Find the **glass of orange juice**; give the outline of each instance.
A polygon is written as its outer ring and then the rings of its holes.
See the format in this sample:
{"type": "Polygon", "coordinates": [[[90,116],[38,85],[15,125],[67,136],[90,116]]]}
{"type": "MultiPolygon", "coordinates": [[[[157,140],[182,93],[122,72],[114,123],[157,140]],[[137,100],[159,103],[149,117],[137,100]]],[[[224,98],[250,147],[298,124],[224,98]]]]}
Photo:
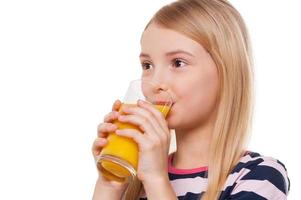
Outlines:
{"type": "MultiPolygon", "coordinates": [[[[110,180],[112,180],[120,182],[129,181],[129,182],[135,178],[138,164],[138,152],[139,152],[137,143],[132,139],[117,135],[113,132],[108,134],[108,143],[102,150],[97,160],[97,168],[101,171],[103,176],[110,180]]],[[[139,79],[131,82],[122,103],[122,105],[119,111],[122,114],[126,114],[122,112],[122,108],[126,106],[136,106],[139,99],[152,103],[163,115],[165,117],[167,116],[172,104],[172,98],[169,92],[160,89],[156,83],[139,79]]],[[[128,123],[122,123],[117,120],[113,122],[118,126],[118,129],[135,129],[139,131],[143,134],[141,130],[136,126],[132,124],[128,123]]]]}

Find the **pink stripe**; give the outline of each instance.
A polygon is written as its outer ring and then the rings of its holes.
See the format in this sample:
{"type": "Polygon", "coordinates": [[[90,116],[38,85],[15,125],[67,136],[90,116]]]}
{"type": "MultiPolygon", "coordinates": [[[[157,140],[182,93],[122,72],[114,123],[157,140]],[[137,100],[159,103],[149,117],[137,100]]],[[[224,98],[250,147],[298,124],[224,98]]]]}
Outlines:
{"type": "Polygon", "coordinates": [[[207,166],[195,168],[189,169],[178,169],[172,166],[172,162],[174,153],[173,153],[169,155],[168,160],[168,172],[175,174],[187,174],[203,172],[208,170],[208,167],[207,166]]]}
{"type": "Polygon", "coordinates": [[[275,186],[273,184],[266,180],[262,181],[263,180],[239,180],[236,186],[231,193],[232,195],[240,192],[243,191],[253,192],[267,199],[268,200],[273,200],[275,199],[284,200],[286,199],[286,195],[282,192],[275,186]]]}

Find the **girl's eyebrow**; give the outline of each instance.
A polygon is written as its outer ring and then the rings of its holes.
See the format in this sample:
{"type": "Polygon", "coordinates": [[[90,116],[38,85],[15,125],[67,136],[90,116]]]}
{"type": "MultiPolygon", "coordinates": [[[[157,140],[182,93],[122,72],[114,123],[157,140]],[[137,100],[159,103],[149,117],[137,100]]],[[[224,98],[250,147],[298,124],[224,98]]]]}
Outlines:
{"type": "MultiPolygon", "coordinates": [[[[183,50],[178,49],[178,50],[173,51],[165,53],[166,56],[171,56],[176,54],[180,54],[180,53],[188,55],[192,57],[195,57],[193,54],[183,50]]],[[[141,53],[139,57],[143,57],[150,58],[150,55],[142,52],[141,53]]]]}

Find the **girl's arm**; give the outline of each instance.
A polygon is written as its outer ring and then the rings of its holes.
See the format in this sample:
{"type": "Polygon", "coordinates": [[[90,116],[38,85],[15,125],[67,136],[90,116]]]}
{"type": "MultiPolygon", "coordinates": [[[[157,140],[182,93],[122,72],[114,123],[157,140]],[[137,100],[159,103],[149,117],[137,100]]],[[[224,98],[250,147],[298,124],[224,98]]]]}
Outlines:
{"type": "Polygon", "coordinates": [[[115,186],[117,187],[112,187],[112,185],[108,186],[106,186],[104,182],[99,179],[98,179],[96,183],[93,198],[93,200],[107,200],[105,199],[114,200],[119,200],[123,197],[122,196],[126,189],[126,185],[122,186],[118,185],[115,186]]]}
{"type": "MultiPolygon", "coordinates": [[[[97,168],[99,175],[97,180],[96,183],[93,196],[93,200],[120,200],[127,187],[128,184],[125,183],[125,184],[107,180],[102,176],[102,171],[97,168]]],[[[112,127],[112,123],[117,119],[119,115],[118,111],[121,106],[121,103],[118,99],[114,104],[112,110],[113,111],[108,114],[107,114],[104,120],[104,123],[101,123],[98,127],[98,136],[95,140],[92,147],[92,152],[94,157],[95,163],[97,159],[102,149],[107,143],[108,142],[106,138],[109,132],[113,132],[118,128],[116,127],[112,127]]]]}
{"type": "Polygon", "coordinates": [[[173,200],[177,200],[177,197],[169,181],[168,177],[160,177],[162,178],[153,179],[148,179],[148,180],[143,182],[144,189],[148,200],[166,200],[164,199],[173,200]]]}

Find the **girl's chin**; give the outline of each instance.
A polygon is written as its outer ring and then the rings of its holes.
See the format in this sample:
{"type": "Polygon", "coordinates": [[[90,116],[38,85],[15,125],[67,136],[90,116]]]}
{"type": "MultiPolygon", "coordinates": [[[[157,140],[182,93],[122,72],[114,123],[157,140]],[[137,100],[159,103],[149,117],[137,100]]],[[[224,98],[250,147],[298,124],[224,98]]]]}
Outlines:
{"type": "Polygon", "coordinates": [[[168,115],[166,119],[169,129],[175,129],[176,125],[175,122],[175,118],[174,117],[176,116],[172,115],[168,115]]]}
{"type": "Polygon", "coordinates": [[[178,120],[177,117],[176,113],[179,113],[179,109],[178,111],[177,108],[176,104],[173,104],[173,105],[170,110],[167,116],[166,120],[168,124],[168,127],[171,129],[175,129],[177,126],[179,122],[179,118],[178,120]]]}

